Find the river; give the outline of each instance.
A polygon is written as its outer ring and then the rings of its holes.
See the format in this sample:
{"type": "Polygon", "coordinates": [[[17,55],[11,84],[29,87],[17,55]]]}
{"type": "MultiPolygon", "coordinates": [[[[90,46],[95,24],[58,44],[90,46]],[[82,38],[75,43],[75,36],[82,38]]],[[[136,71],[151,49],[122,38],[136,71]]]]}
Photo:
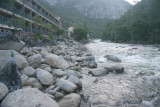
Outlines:
{"type": "Polygon", "coordinates": [[[151,45],[124,44],[107,42],[101,42],[101,40],[95,40],[85,45],[86,46],[88,50],[95,58],[98,65],[98,68],[103,68],[106,66],[116,62],[109,61],[104,58],[105,55],[114,55],[120,59],[121,59],[121,65],[123,65],[125,69],[124,73],[120,74],[110,73],[106,75],[99,77],[94,77],[86,73],[91,69],[85,69],[85,67],[82,71],[84,75],[82,80],[83,86],[83,92],[86,98],[88,98],[88,103],[85,103],[81,104],[81,107],[150,107],[155,106],[155,107],[159,104],[160,100],[159,96],[160,88],[159,81],[160,83],[160,53],[159,48],[151,45]]]}

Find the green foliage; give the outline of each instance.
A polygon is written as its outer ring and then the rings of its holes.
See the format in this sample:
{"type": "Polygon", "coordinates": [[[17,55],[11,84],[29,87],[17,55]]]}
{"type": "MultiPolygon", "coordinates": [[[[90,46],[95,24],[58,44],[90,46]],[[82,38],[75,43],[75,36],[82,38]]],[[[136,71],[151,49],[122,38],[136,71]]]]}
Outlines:
{"type": "Polygon", "coordinates": [[[87,40],[87,31],[82,28],[75,28],[73,32],[73,34],[72,34],[75,39],[75,40],[80,41],[87,40]]]}
{"type": "Polygon", "coordinates": [[[19,17],[20,18],[12,18],[11,21],[14,25],[16,28],[20,28],[25,29],[26,25],[26,23],[24,19],[19,17]]]}
{"type": "Polygon", "coordinates": [[[55,33],[55,34],[59,36],[64,34],[66,32],[62,29],[58,28],[55,33]]]}
{"type": "Polygon", "coordinates": [[[14,53],[12,51],[10,56],[13,57],[14,57],[14,53]]]}
{"type": "Polygon", "coordinates": [[[33,39],[36,40],[40,39],[41,41],[43,38],[43,37],[41,33],[39,32],[37,32],[37,33],[33,35],[33,39]]]}
{"type": "Polygon", "coordinates": [[[53,39],[54,41],[54,39],[53,35],[48,35],[48,39],[52,41],[53,39]]]}
{"type": "Polygon", "coordinates": [[[33,21],[34,20],[36,24],[42,24],[42,18],[41,20],[40,16],[36,15],[33,17],[33,21]]]}
{"type": "Polygon", "coordinates": [[[137,4],[131,9],[123,15],[120,19],[116,20],[108,21],[105,27],[105,31],[103,34],[102,38],[108,40],[110,40],[116,42],[125,42],[138,43],[142,43],[159,44],[160,42],[160,27],[159,29],[160,23],[160,1],[158,0],[143,0],[137,4]]]}

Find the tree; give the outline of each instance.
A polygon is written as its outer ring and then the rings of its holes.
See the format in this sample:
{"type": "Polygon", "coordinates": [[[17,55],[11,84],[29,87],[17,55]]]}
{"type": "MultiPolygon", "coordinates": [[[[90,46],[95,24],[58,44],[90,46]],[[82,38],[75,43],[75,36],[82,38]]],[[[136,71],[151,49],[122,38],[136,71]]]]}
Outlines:
{"type": "Polygon", "coordinates": [[[80,41],[87,40],[87,31],[82,28],[75,28],[73,32],[73,34],[72,34],[75,39],[75,40],[80,41]]]}
{"type": "Polygon", "coordinates": [[[65,32],[63,29],[59,28],[58,28],[55,33],[55,34],[59,36],[64,34],[65,32]]]}

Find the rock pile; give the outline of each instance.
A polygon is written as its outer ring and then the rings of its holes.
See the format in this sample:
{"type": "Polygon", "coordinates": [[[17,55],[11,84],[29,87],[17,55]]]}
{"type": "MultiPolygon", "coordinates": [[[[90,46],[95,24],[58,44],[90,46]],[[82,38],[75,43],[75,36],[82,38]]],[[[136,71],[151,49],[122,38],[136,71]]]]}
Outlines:
{"type": "Polygon", "coordinates": [[[82,83],[80,79],[82,76],[80,71],[82,67],[87,66],[85,67],[96,68],[97,66],[95,59],[92,55],[86,55],[83,50],[83,46],[79,43],[71,40],[67,40],[56,43],[58,44],[54,46],[33,47],[29,47],[25,46],[19,53],[14,50],[0,50],[0,89],[0,95],[1,93],[0,100],[2,101],[1,106],[2,107],[10,106],[15,107],[27,106],[28,107],[38,106],[55,107],[69,107],[78,107],[81,101],[81,97],[79,94],[82,88],[82,83]]]}

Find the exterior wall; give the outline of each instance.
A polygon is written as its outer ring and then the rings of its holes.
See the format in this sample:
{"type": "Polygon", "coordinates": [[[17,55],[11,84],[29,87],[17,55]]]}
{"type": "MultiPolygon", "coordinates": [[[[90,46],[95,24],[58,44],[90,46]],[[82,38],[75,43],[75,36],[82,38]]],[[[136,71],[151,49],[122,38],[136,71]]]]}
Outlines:
{"type": "Polygon", "coordinates": [[[47,24],[51,24],[63,29],[67,32],[68,32],[66,27],[63,25],[62,24],[60,20],[58,20],[53,16],[46,10],[43,8],[37,3],[33,0],[15,0],[15,7],[14,9],[10,9],[6,7],[0,5],[0,29],[4,28],[7,29],[14,29],[14,27],[12,26],[7,26],[7,20],[9,21],[13,16],[16,17],[20,17],[24,19],[25,19],[26,23],[26,29],[23,29],[27,32],[33,32],[33,33],[37,31],[37,30],[41,31],[45,33],[45,32],[49,32],[50,31],[43,26],[43,25],[49,23],[47,24]],[[34,26],[34,27],[28,24],[29,23],[31,22],[32,24],[35,20],[34,21],[34,16],[38,16],[43,20],[42,23],[37,24],[39,25],[34,26]]]}

